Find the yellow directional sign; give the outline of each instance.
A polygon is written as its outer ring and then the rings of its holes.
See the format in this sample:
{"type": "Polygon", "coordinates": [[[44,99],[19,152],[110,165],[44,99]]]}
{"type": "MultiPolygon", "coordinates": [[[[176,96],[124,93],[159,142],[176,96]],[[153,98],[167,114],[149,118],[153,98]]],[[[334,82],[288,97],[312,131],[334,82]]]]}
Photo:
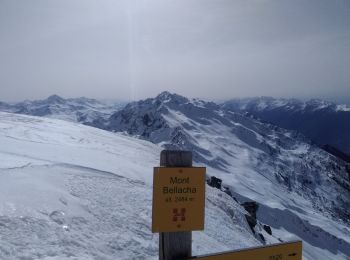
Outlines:
{"type": "Polygon", "coordinates": [[[153,190],[152,228],[152,232],[173,232],[197,230],[204,230],[205,193],[205,168],[201,167],[176,168],[168,167],[154,167],[153,190]]]}
{"type": "Polygon", "coordinates": [[[216,254],[215,255],[199,256],[190,258],[190,259],[209,260],[302,260],[302,241],[296,241],[292,242],[271,245],[263,247],[250,248],[246,249],[216,254]]]}

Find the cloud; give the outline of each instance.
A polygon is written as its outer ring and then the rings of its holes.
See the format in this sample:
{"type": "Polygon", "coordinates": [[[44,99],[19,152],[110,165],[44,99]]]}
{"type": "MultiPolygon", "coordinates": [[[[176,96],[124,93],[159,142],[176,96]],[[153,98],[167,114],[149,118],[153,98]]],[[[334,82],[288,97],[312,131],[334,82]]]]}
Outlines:
{"type": "Polygon", "coordinates": [[[301,1],[271,0],[238,1],[224,0],[140,0],[118,1],[104,0],[48,1],[38,0],[34,2],[2,0],[0,4],[0,33],[2,40],[0,47],[0,95],[5,99],[39,98],[55,93],[65,96],[78,96],[130,98],[136,99],[155,95],[164,89],[187,95],[208,98],[219,98],[263,95],[305,97],[350,97],[350,76],[348,72],[350,65],[350,3],[345,0],[328,1],[322,0],[301,1]]]}

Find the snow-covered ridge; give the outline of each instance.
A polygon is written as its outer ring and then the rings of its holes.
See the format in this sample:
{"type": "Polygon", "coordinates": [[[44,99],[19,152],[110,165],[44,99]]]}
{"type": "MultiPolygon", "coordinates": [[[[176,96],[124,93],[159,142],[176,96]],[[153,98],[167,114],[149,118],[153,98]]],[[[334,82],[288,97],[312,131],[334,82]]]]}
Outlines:
{"type": "Polygon", "coordinates": [[[106,118],[126,104],[123,102],[109,102],[96,100],[83,97],[77,98],[71,98],[65,99],[57,95],[52,95],[46,99],[31,101],[28,100],[13,104],[7,104],[0,101],[0,111],[39,116],[61,119],[73,122],[87,123],[99,118],[106,118]]]}
{"type": "Polygon", "coordinates": [[[336,111],[339,111],[350,112],[350,106],[346,105],[337,105],[336,107],[336,111]]]}
{"type": "Polygon", "coordinates": [[[337,112],[346,112],[350,111],[350,106],[343,104],[335,104],[335,103],[319,99],[311,99],[306,101],[302,101],[297,99],[277,98],[269,97],[254,97],[252,98],[248,98],[234,99],[224,102],[223,105],[225,107],[233,108],[238,111],[240,110],[244,111],[245,110],[272,110],[284,107],[283,108],[291,110],[305,111],[330,110],[337,112]]]}

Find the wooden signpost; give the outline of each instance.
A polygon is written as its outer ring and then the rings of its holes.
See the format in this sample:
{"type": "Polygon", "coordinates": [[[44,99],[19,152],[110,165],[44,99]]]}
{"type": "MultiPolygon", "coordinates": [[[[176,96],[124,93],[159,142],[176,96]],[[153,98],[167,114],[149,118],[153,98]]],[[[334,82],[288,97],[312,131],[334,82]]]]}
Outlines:
{"type": "Polygon", "coordinates": [[[163,169],[172,168],[174,169],[164,170],[160,168],[154,168],[154,179],[152,229],[153,232],[159,232],[159,260],[183,260],[191,257],[192,245],[192,233],[188,230],[197,229],[203,229],[204,227],[205,171],[203,175],[203,168],[194,168],[194,172],[190,173],[188,167],[192,167],[192,153],[188,151],[177,151],[165,150],[161,152],[160,165],[164,167],[163,169]],[[199,210],[198,215],[201,219],[193,218],[189,213],[193,212],[188,205],[193,205],[198,203],[197,209],[199,210]],[[169,232],[174,230],[179,232],[169,232]],[[194,192],[189,193],[190,190],[194,192]]]}
{"type": "Polygon", "coordinates": [[[278,244],[221,253],[210,255],[191,257],[192,239],[192,230],[204,230],[205,194],[205,168],[197,167],[192,167],[192,153],[187,151],[177,151],[165,150],[161,152],[160,167],[154,167],[153,192],[152,223],[152,232],[159,232],[159,260],[183,260],[188,259],[211,260],[302,260],[302,242],[300,241],[278,244]]]}

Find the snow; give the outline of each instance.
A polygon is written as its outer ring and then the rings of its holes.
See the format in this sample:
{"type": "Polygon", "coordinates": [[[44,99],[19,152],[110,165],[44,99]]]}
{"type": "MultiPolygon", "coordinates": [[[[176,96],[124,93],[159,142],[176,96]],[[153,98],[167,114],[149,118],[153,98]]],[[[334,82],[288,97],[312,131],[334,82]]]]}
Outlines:
{"type": "MultiPolygon", "coordinates": [[[[345,206],[349,201],[349,192],[334,180],[345,181],[344,166],[326,153],[309,143],[301,136],[235,113],[222,111],[216,105],[196,100],[192,102],[185,98],[164,92],[160,100],[152,99],[130,104],[123,110],[112,116],[111,131],[124,131],[135,136],[149,140],[158,145],[119,133],[114,133],[58,120],[0,113],[0,157],[5,158],[0,164],[0,199],[0,234],[8,234],[0,248],[0,253],[12,252],[12,258],[25,257],[32,259],[111,259],[117,257],[121,259],[151,259],[157,256],[157,237],[149,232],[152,179],[152,168],[159,163],[160,146],[192,150],[197,164],[207,167],[207,174],[223,179],[224,184],[240,202],[253,200],[259,203],[257,231],[263,234],[268,244],[299,239],[304,242],[303,259],[350,259],[350,226],[344,220],[338,219],[332,211],[335,206],[347,213],[345,206]],[[13,230],[23,226],[31,228],[19,239],[13,230]],[[272,226],[272,237],[262,230],[262,223],[272,226]],[[44,237],[48,244],[41,245],[35,237],[44,237]],[[23,217],[29,220],[25,223],[20,222],[23,217]]],[[[228,195],[216,189],[207,187],[205,232],[194,232],[193,254],[203,254],[261,245],[262,241],[253,234],[244,218],[245,210],[228,195]]]]}
{"type": "MultiPolygon", "coordinates": [[[[158,234],[151,234],[152,169],[159,164],[159,155],[161,148],[148,142],[65,121],[27,116],[0,112],[0,155],[3,160],[0,161],[0,259],[70,259],[158,259],[158,234]]],[[[261,241],[254,236],[244,217],[245,210],[228,195],[214,188],[207,187],[205,232],[194,232],[193,251],[195,255],[222,251],[251,246],[261,245],[261,241]]]]}
{"type": "Polygon", "coordinates": [[[338,183],[349,183],[344,164],[320,149],[299,134],[276,127],[237,113],[221,111],[217,106],[202,102],[183,102],[175,96],[171,97],[167,94],[167,102],[157,106],[157,99],[141,101],[116,114],[114,120],[119,131],[127,131],[131,134],[135,134],[167,148],[192,150],[197,163],[207,166],[207,174],[222,179],[224,184],[240,202],[253,200],[259,202],[258,220],[273,227],[273,237],[268,236],[269,241],[286,241],[297,239],[303,240],[305,244],[304,257],[310,259],[346,259],[350,252],[350,229],[348,220],[340,218],[337,214],[337,210],[344,212],[345,216],[349,213],[348,208],[350,201],[349,190],[338,183]],[[142,122],[144,117],[152,118],[146,125],[142,122]]]}
{"type": "Polygon", "coordinates": [[[350,111],[350,107],[346,105],[337,105],[336,108],[337,113],[338,111],[349,112],[350,111]]]}
{"type": "Polygon", "coordinates": [[[302,111],[309,111],[307,110],[316,111],[326,109],[328,108],[335,109],[335,111],[350,111],[349,106],[345,105],[337,105],[331,102],[319,99],[312,99],[305,101],[303,101],[296,99],[278,98],[268,97],[255,97],[251,98],[233,99],[223,104],[237,111],[265,111],[274,110],[279,108],[283,108],[287,110],[302,111]]]}

